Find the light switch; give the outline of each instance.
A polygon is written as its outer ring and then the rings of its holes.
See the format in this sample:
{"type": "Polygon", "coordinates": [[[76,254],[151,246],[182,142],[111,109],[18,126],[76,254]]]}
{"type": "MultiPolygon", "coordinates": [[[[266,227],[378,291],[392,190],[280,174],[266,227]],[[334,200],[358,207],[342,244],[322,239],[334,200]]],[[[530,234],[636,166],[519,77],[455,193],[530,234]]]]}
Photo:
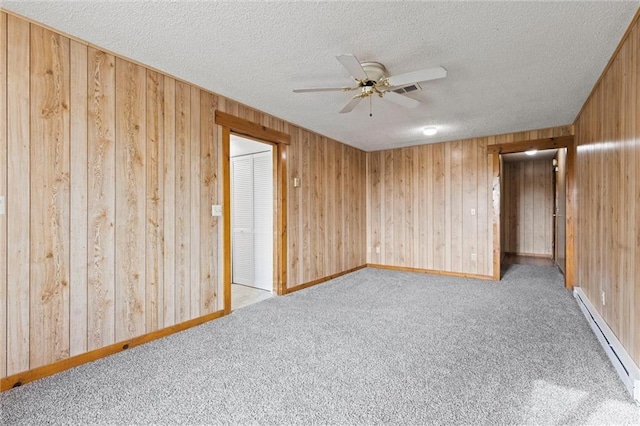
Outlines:
{"type": "Polygon", "coordinates": [[[293,186],[295,187],[299,187],[300,185],[300,178],[298,177],[294,177],[293,180],[293,186]]]}
{"type": "Polygon", "coordinates": [[[471,215],[474,216],[476,215],[476,210],[477,209],[473,208],[471,210],[471,215]]]}
{"type": "Polygon", "coordinates": [[[4,215],[5,213],[5,198],[4,196],[0,196],[0,215],[4,215]]]}
{"type": "Polygon", "coordinates": [[[220,205],[212,205],[212,216],[222,216],[222,206],[220,205]]]}

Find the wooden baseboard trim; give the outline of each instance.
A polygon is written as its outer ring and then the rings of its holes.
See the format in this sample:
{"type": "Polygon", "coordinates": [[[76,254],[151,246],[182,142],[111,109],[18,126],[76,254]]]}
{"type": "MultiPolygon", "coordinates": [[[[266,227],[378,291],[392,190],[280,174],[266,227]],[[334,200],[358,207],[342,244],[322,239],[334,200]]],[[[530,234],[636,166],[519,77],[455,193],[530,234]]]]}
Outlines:
{"type": "Polygon", "coordinates": [[[43,366],[12,375],[1,379],[0,382],[0,392],[64,371],[69,369],[128,349],[187,329],[210,321],[221,317],[225,314],[222,310],[184,322],[162,329],[104,347],[71,357],[43,366]]]}
{"type": "Polygon", "coordinates": [[[375,264],[367,264],[367,266],[372,268],[411,272],[424,273],[429,274],[447,276],[466,278],[472,278],[486,280],[494,280],[494,276],[476,274],[445,271],[434,270],[418,268],[396,266],[375,264]]]}
{"type": "Polygon", "coordinates": [[[365,264],[360,266],[334,274],[305,283],[286,289],[285,294],[287,294],[307,288],[347,274],[367,267],[367,265],[365,264]]]}

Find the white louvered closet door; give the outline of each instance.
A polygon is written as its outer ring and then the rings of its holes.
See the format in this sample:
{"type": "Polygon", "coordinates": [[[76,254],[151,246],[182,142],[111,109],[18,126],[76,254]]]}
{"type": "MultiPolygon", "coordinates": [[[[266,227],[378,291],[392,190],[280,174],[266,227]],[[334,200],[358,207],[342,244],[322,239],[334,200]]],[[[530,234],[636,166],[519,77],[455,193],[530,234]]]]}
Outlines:
{"type": "Polygon", "coordinates": [[[254,154],[253,159],[253,170],[254,178],[253,183],[254,201],[254,237],[255,287],[271,291],[273,287],[273,180],[272,172],[273,168],[271,151],[262,153],[254,154]]]}
{"type": "Polygon", "coordinates": [[[232,276],[232,282],[247,285],[253,285],[254,279],[254,270],[253,227],[253,160],[251,156],[231,158],[232,172],[232,276]]]}
{"type": "Polygon", "coordinates": [[[273,168],[271,151],[232,158],[232,235],[232,282],[272,291],[273,283],[273,168]]]}

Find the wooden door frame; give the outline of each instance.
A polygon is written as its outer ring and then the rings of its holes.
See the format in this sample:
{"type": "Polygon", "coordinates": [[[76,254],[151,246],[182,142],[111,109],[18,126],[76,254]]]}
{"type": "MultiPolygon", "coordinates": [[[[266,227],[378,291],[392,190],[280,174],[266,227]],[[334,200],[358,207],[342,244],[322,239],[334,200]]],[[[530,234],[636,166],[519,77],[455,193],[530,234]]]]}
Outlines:
{"type": "Polygon", "coordinates": [[[500,280],[501,257],[500,236],[501,238],[500,219],[501,196],[500,179],[500,154],[522,152],[532,149],[542,150],[563,148],[567,148],[566,165],[566,209],[565,224],[566,228],[565,243],[566,256],[565,275],[565,286],[568,290],[572,290],[575,284],[575,214],[576,204],[575,181],[575,170],[576,150],[573,136],[574,135],[492,145],[487,146],[487,152],[492,175],[493,227],[493,280],[500,280]]]}
{"type": "Polygon", "coordinates": [[[274,290],[277,295],[285,294],[287,286],[286,280],[287,274],[287,148],[290,143],[290,135],[269,128],[216,109],[215,114],[215,122],[221,128],[222,162],[222,175],[223,195],[222,199],[223,213],[223,259],[222,263],[223,275],[223,310],[225,315],[231,313],[231,265],[232,261],[231,246],[231,187],[230,164],[230,141],[231,133],[268,143],[274,145],[275,161],[275,176],[274,195],[276,200],[274,213],[276,217],[274,261],[274,290]]]}

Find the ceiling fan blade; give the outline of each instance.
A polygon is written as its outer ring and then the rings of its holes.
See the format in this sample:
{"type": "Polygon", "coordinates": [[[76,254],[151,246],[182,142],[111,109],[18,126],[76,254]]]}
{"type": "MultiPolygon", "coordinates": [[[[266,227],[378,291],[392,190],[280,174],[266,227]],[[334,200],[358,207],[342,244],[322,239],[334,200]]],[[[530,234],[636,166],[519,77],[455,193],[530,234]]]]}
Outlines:
{"type": "Polygon", "coordinates": [[[347,113],[352,111],[363,98],[362,97],[356,96],[341,110],[340,109],[340,113],[347,113]]]}
{"type": "Polygon", "coordinates": [[[394,92],[385,92],[383,99],[385,99],[405,107],[410,108],[414,108],[420,105],[422,103],[412,98],[398,94],[394,92]]]}
{"type": "Polygon", "coordinates": [[[343,87],[341,88],[318,88],[296,89],[292,91],[295,93],[317,92],[341,91],[348,91],[357,89],[359,87],[350,88],[352,87],[343,87]]]}
{"type": "Polygon", "coordinates": [[[368,76],[362,67],[359,61],[354,55],[347,54],[343,54],[336,57],[341,64],[348,70],[352,77],[358,80],[367,80],[368,76]]]}
{"type": "Polygon", "coordinates": [[[433,67],[435,68],[430,68],[407,73],[389,77],[387,81],[390,86],[399,86],[442,78],[447,77],[447,71],[442,67],[433,67]]]}

